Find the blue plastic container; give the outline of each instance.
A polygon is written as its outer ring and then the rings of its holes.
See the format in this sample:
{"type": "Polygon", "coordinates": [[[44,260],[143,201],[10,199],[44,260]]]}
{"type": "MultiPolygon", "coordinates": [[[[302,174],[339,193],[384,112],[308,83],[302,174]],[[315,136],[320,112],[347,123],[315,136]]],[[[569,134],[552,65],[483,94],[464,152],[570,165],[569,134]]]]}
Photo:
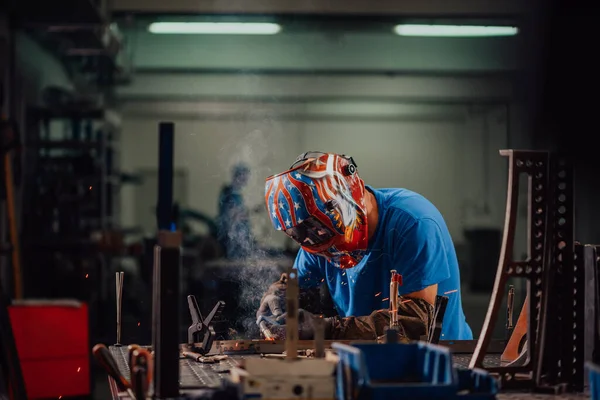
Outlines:
{"type": "Polygon", "coordinates": [[[346,345],[338,343],[332,344],[340,359],[337,369],[336,384],[336,395],[338,400],[353,399],[359,400],[424,399],[464,399],[481,400],[496,399],[497,383],[485,370],[457,370],[453,367],[451,353],[448,348],[421,342],[408,344],[393,343],[383,344],[362,344],[346,345]]]}
{"type": "Polygon", "coordinates": [[[593,400],[600,400],[600,366],[597,365],[591,362],[587,362],[586,367],[588,371],[589,384],[591,397],[589,397],[593,400]]]}

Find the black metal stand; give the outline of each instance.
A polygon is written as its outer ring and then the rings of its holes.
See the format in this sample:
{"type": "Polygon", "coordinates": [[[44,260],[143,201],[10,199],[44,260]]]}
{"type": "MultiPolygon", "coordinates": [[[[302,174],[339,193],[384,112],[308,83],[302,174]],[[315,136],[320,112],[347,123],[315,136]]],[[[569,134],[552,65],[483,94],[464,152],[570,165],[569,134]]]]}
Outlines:
{"type": "Polygon", "coordinates": [[[174,123],[160,123],[159,128],[159,186],[157,214],[157,219],[159,231],[157,244],[154,248],[153,301],[153,347],[155,355],[154,386],[155,398],[161,399],[179,397],[179,344],[180,306],[179,302],[181,257],[180,250],[182,239],[181,232],[175,231],[171,225],[172,219],[172,190],[174,123]]]}
{"type": "Polygon", "coordinates": [[[484,368],[483,362],[509,277],[528,279],[528,306],[527,361],[523,365],[515,363],[509,366],[485,368],[500,377],[502,387],[508,389],[526,388],[535,391],[556,393],[566,390],[579,391],[583,389],[584,373],[584,300],[585,284],[582,252],[573,240],[573,172],[568,160],[555,154],[539,151],[502,150],[501,154],[509,157],[509,178],[505,227],[502,249],[490,305],[478,343],[469,368],[484,368]],[[516,222],[519,177],[522,173],[529,176],[528,205],[529,210],[528,225],[529,258],[525,261],[516,261],[512,259],[516,222]]]}

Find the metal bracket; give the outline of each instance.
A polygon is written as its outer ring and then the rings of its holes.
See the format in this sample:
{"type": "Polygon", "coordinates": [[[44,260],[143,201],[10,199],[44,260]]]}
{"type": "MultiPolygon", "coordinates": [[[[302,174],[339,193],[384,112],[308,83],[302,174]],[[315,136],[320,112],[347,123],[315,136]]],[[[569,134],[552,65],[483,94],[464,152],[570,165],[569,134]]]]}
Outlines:
{"type": "Polygon", "coordinates": [[[225,301],[218,301],[209,314],[205,319],[203,318],[195,296],[189,295],[187,299],[192,322],[188,329],[188,345],[195,348],[200,354],[205,355],[211,350],[213,342],[216,336],[215,331],[211,323],[217,317],[221,314],[225,306],[225,301]],[[202,348],[198,348],[193,344],[199,342],[197,338],[202,337],[202,348]]]}
{"type": "Polygon", "coordinates": [[[433,321],[430,326],[427,340],[429,343],[438,344],[441,336],[442,327],[446,309],[449,298],[446,296],[440,296],[436,296],[434,310],[433,321]]]}
{"type": "Polygon", "coordinates": [[[559,392],[565,389],[578,390],[583,384],[583,284],[583,268],[578,266],[582,257],[576,257],[573,239],[573,182],[572,169],[566,160],[550,152],[533,151],[501,150],[500,154],[509,158],[509,171],[507,200],[503,242],[491,300],[481,334],[469,367],[486,369],[500,378],[502,387],[507,389],[526,388],[538,391],[559,392]],[[528,279],[527,310],[528,322],[527,343],[526,347],[527,359],[523,364],[486,368],[483,362],[500,309],[508,281],[512,277],[528,279]],[[512,258],[515,235],[519,187],[519,176],[525,173],[529,178],[528,197],[528,260],[515,262],[512,258]]]}

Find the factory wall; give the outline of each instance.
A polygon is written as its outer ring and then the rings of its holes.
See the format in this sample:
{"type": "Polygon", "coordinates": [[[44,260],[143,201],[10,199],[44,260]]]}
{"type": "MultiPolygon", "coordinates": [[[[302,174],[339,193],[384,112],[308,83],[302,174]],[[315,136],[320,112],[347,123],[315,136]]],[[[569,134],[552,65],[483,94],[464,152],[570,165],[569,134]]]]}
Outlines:
{"type": "MultiPolygon", "coordinates": [[[[493,227],[501,229],[504,221],[507,163],[497,152],[509,144],[509,124],[506,104],[484,104],[486,99],[508,97],[511,88],[498,80],[441,78],[393,79],[378,77],[289,77],[178,75],[168,76],[141,74],[131,86],[122,88],[120,92],[124,120],[122,150],[124,168],[131,171],[157,166],[157,123],[162,120],[176,121],[176,166],[186,170],[188,177],[187,205],[214,216],[217,211],[217,199],[220,188],[230,177],[230,166],[239,158],[249,163],[253,169],[252,180],[246,192],[248,205],[263,207],[263,179],[270,174],[287,168],[298,153],[310,150],[338,151],[353,155],[366,182],[376,187],[404,187],[421,193],[432,200],[445,216],[454,239],[459,244],[464,242],[463,229],[473,227],[493,227]],[[398,96],[413,97],[413,104],[398,96]],[[466,104],[467,97],[479,106],[466,104]],[[266,101],[271,95],[276,101],[266,101]]],[[[122,213],[124,226],[135,225],[135,186],[122,188],[122,213]]],[[[269,229],[266,215],[262,211],[254,216],[254,230],[263,239],[281,244],[283,239],[269,229]]]]}

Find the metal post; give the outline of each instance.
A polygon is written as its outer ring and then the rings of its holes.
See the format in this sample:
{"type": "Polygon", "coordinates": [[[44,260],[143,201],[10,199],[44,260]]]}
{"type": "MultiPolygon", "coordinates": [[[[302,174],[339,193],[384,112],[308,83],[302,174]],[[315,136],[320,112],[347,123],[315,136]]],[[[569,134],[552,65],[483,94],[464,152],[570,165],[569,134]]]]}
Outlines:
{"type": "Polygon", "coordinates": [[[174,123],[170,122],[161,122],[159,125],[159,161],[158,184],[157,222],[159,231],[170,231],[172,219],[173,194],[174,136],[174,123]]]}
{"type": "Polygon", "coordinates": [[[182,241],[181,232],[171,232],[171,224],[173,180],[174,123],[159,123],[159,170],[158,193],[157,220],[159,230],[157,244],[154,249],[153,302],[153,347],[155,355],[154,388],[154,397],[158,399],[179,397],[179,342],[180,314],[179,299],[180,289],[179,284],[181,259],[180,248],[182,241]]]}
{"type": "Polygon", "coordinates": [[[180,255],[181,237],[181,232],[169,232],[164,231],[159,232],[158,243],[154,249],[154,269],[155,273],[153,314],[154,318],[153,335],[153,347],[155,355],[154,389],[156,398],[171,398],[179,395],[179,330],[180,326],[179,281],[181,259],[180,255]]]}

